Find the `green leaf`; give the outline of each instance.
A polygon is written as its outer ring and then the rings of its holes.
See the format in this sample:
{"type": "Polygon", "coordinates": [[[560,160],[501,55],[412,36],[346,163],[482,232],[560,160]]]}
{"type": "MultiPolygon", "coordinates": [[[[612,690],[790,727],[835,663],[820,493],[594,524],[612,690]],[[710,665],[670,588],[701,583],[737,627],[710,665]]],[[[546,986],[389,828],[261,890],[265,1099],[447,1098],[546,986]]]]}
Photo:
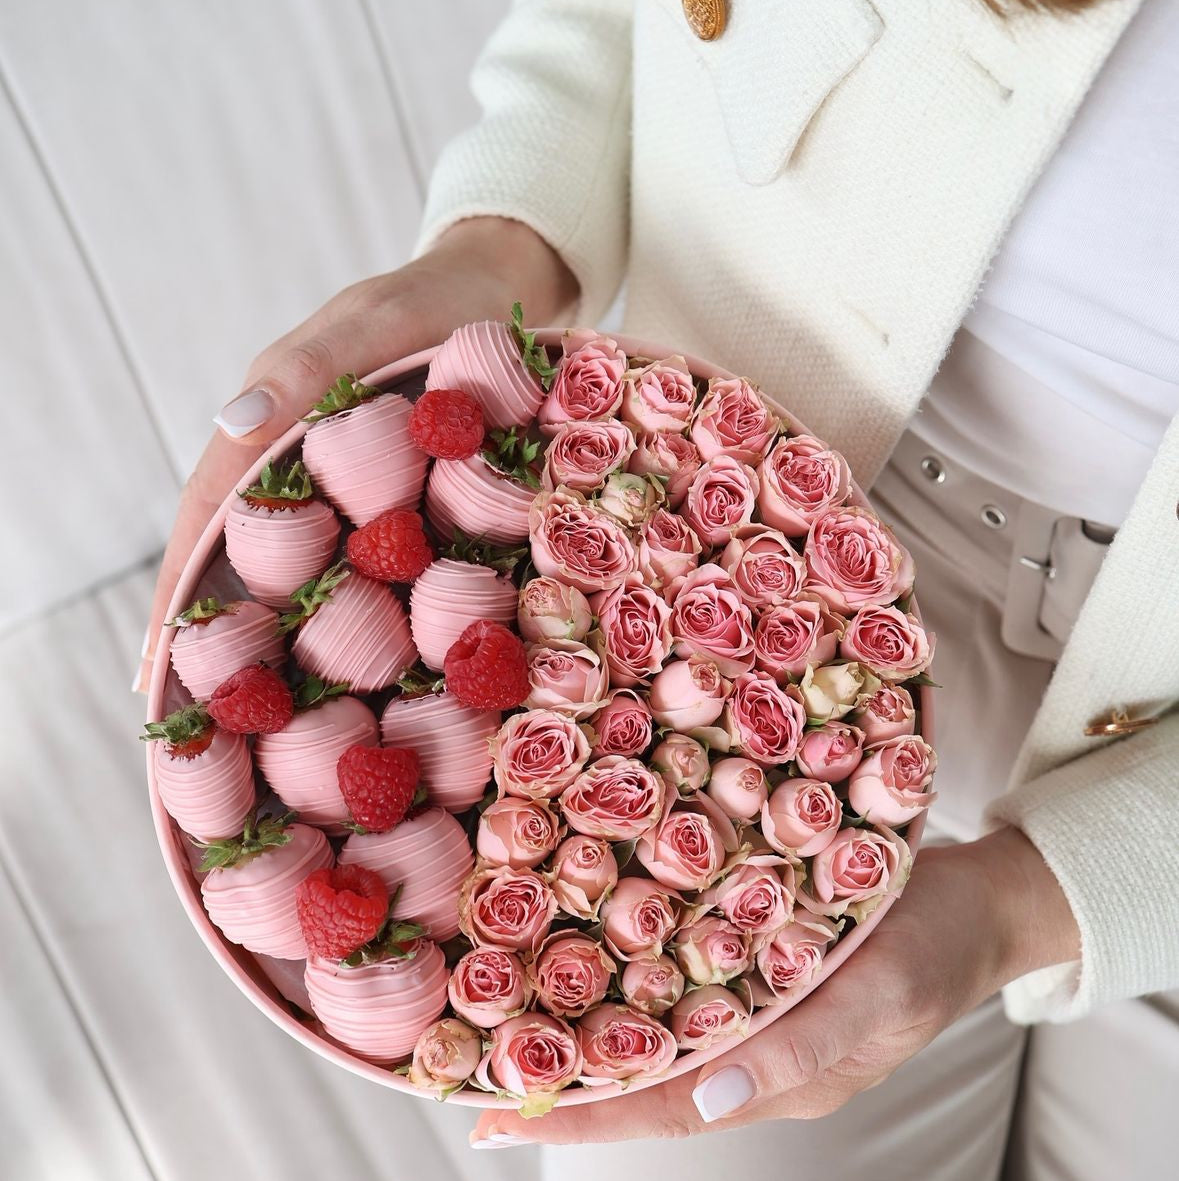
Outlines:
{"type": "Polygon", "coordinates": [[[317,676],[310,674],[294,692],[294,705],[297,710],[304,711],[318,706],[327,701],[347,693],[350,685],[346,682],[330,684],[317,676]]]}
{"type": "Polygon", "coordinates": [[[202,737],[213,723],[203,703],[195,702],[174,712],[158,722],[148,722],[144,728],[144,734],[140,736],[142,741],[164,741],[168,746],[181,747],[202,737]]]}
{"type": "Polygon", "coordinates": [[[170,626],[182,627],[190,625],[203,623],[220,615],[232,612],[236,607],[222,604],[214,596],[196,600],[189,608],[168,622],[170,626]]]}
{"type": "Polygon", "coordinates": [[[240,496],[250,502],[278,502],[275,507],[283,507],[283,502],[295,505],[309,502],[315,496],[310,476],[300,459],[281,463],[277,466],[272,462],[268,462],[261,471],[258,482],[239,492],[240,496]]]}
{"type": "Polygon", "coordinates": [[[316,579],[311,579],[292,594],[289,599],[297,609],[281,616],[279,622],[279,634],[284,635],[295,629],[313,615],[320,605],[330,601],[334,590],[352,572],[346,563],[341,561],[332,566],[316,579]]]}
{"type": "Polygon", "coordinates": [[[558,369],[550,363],[544,346],[537,344],[535,333],[525,331],[523,324],[522,304],[517,300],[512,307],[510,328],[521,350],[522,359],[525,367],[535,373],[539,379],[543,389],[547,392],[558,369]]]}
{"type": "Polygon", "coordinates": [[[521,561],[530,555],[530,546],[510,547],[498,546],[486,540],[483,534],[472,539],[456,528],[453,534],[452,544],[440,555],[453,560],[486,567],[501,573],[511,575],[521,561]]]}
{"type": "Polygon", "coordinates": [[[548,1114],[557,1104],[560,1094],[556,1092],[528,1095],[521,1104],[519,1108],[519,1113],[523,1119],[537,1118],[548,1114]]]}
{"type": "Polygon", "coordinates": [[[490,446],[485,446],[481,453],[484,460],[493,469],[527,487],[536,490],[540,489],[540,476],[534,461],[540,450],[524,436],[517,433],[517,428],[513,426],[507,430],[496,429],[489,433],[490,446]]]}
{"type": "Polygon", "coordinates": [[[927,673],[923,672],[909,679],[907,683],[934,688],[943,688],[940,684],[932,680],[927,673]]]}
{"type": "Polygon", "coordinates": [[[246,816],[241,835],[234,837],[206,842],[194,840],[196,846],[204,850],[204,857],[199,868],[201,872],[235,867],[244,863],[272,848],[287,844],[291,839],[289,828],[296,815],[292,811],[276,817],[267,817],[259,821],[253,811],[246,816]]]}
{"type": "Polygon", "coordinates": [[[381,394],[380,390],[360,382],[354,373],[347,373],[338,378],[303,421],[311,424],[343,411],[352,409],[381,394]]]}
{"type": "Polygon", "coordinates": [[[412,698],[441,693],[445,686],[444,679],[425,669],[424,665],[418,665],[406,672],[396,683],[399,689],[401,697],[412,698]]]}

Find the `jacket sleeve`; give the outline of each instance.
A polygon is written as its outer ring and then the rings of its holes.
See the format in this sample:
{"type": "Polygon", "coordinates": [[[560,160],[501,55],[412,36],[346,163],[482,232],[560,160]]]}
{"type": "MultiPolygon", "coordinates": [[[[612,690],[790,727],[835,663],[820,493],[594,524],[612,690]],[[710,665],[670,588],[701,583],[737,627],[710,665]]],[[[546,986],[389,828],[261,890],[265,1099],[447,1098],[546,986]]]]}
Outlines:
{"type": "Polygon", "coordinates": [[[518,0],[490,40],[472,73],[471,88],[482,109],[481,121],[447,145],[431,178],[417,251],[422,252],[453,223],[472,216],[497,215],[526,223],[561,255],[581,285],[577,321],[593,324],[609,306],[622,280],[627,250],[633,0],[518,0]]]}
{"type": "Polygon", "coordinates": [[[1179,742],[1179,716],[1171,713],[1151,728],[1066,763],[1031,780],[994,802],[988,812],[990,819],[1019,827],[1038,849],[1060,883],[1077,920],[1081,936],[1081,960],[1038,971],[1011,982],[1003,992],[1008,1016],[1019,1023],[1071,1021],[1104,1003],[1179,986],[1179,742]]]}

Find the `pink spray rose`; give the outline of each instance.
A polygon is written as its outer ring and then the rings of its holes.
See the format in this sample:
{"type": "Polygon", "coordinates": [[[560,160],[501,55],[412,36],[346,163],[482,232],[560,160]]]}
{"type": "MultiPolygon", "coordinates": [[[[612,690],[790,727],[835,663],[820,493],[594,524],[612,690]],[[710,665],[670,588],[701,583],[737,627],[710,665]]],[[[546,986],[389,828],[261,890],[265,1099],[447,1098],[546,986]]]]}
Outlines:
{"type": "Polygon", "coordinates": [[[792,537],[805,536],[815,518],[829,509],[843,505],[850,495],[851,481],[848,466],[842,456],[811,436],[800,435],[779,440],[759,468],[760,485],[758,507],[762,520],[792,537]]]}
{"type": "Polygon", "coordinates": [[[804,550],[809,572],[807,589],[824,599],[833,610],[849,615],[866,607],[887,605],[910,591],[913,585],[914,565],[910,554],[871,510],[857,507],[830,509],[815,519],[809,531],[804,550]]]}
{"type": "Polygon", "coordinates": [[[631,574],[615,589],[598,593],[591,600],[601,633],[611,684],[615,687],[633,687],[658,672],[671,647],[670,606],[653,590],[644,584],[640,574],[631,574]]]}
{"type": "Polygon", "coordinates": [[[757,966],[763,979],[776,999],[785,999],[793,991],[805,987],[815,978],[821,968],[824,950],[838,936],[838,926],[829,919],[800,910],[796,914],[796,920],[775,933],[773,937],[760,945],[756,955],[757,966]]]}
{"type": "Polygon", "coordinates": [[[609,672],[601,652],[577,641],[550,640],[526,646],[530,692],[524,703],[527,708],[551,710],[571,714],[574,718],[582,719],[597,711],[605,701],[609,686],[609,672]]]}
{"type": "Polygon", "coordinates": [[[660,508],[643,525],[638,546],[639,565],[643,580],[655,589],[662,591],[697,567],[702,550],[701,542],[683,516],[660,508]]]}
{"type": "Polygon", "coordinates": [[[738,842],[732,824],[708,797],[698,794],[673,806],[657,823],[638,838],[635,849],[636,858],[657,882],[678,890],[701,890],[712,884],[723,870],[727,855],[737,852],[738,842]]]}
{"type": "Polygon", "coordinates": [[[769,844],[781,853],[809,858],[823,850],[834,840],[842,821],[842,807],[832,787],[828,783],[808,779],[794,778],[785,780],[774,789],[762,810],[762,832],[769,844]]]}
{"type": "Polygon", "coordinates": [[[706,790],[707,794],[727,816],[750,821],[760,815],[762,807],[768,797],[768,782],[764,769],[749,759],[738,757],[728,757],[719,760],[713,765],[706,790]]]}
{"type": "Polygon", "coordinates": [[[835,783],[847,778],[860,764],[864,743],[863,732],[851,725],[838,721],[829,721],[816,729],[809,729],[804,735],[796,756],[799,771],[806,778],[835,783]]]}
{"type": "Polygon", "coordinates": [[[687,494],[685,510],[688,522],[705,545],[718,546],[726,544],[743,528],[751,523],[755,508],[758,483],[756,474],[752,468],[731,456],[722,454],[705,461],[693,479],[687,494]]]}
{"type": "Polygon", "coordinates": [[[805,598],[794,602],[769,608],[760,614],[753,637],[756,666],[782,683],[788,679],[801,677],[809,665],[822,665],[834,659],[838,640],[846,624],[819,599],[805,598]]]}
{"type": "Polygon", "coordinates": [[[742,378],[713,378],[709,383],[707,391],[696,410],[691,429],[691,438],[706,461],[720,455],[726,455],[746,464],[759,464],[769,450],[778,432],[780,424],[752,384],[742,378]]]}
{"type": "Polygon", "coordinates": [[[907,845],[896,833],[884,826],[876,829],[849,828],[841,830],[830,844],[812,859],[810,878],[799,892],[799,900],[811,911],[836,918],[846,913],[860,923],[887,897],[903,889],[911,868],[912,858],[907,845]]]}
{"type": "Polygon", "coordinates": [[[482,1035],[464,1022],[453,1018],[445,1018],[434,1023],[422,1032],[415,1047],[408,1077],[416,1087],[438,1093],[443,1096],[464,1083],[475,1071],[482,1057],[482,1035]]]}
{"type": "Polygon", "coordinates": [[[542,876],[530,869],[514,869],[509,866],[478,866],[463,884],[459,901],[461,930],[476,946],[488,946],[513,951],[535,951],[547,934],[557,911],[557,903],[552,890],[542,876]]]}
{"type": "Polygon", "coordinates": [[[594,506],[601,512],[607,514],[627,529],[639,529],[667,501],[663,483],[652,477],[640,476],[627,472],[616,472],[609,476],[601,490],[594,499],[594,506]]]}
{"type": "Polygon", "coordinates": [[[773,766],[785,763],[794,758],[802,737],[807,718],[802,704],[790,691],[782,689],[767,673],[752,671],[740,675],[734,681],[724,715],[724,722],[732,747],[748,758],[765,766],[773,766]]]}
{"type": "Polygon", "coordinates": [[[905,613],[894,607],[865,607],[852,618],[840,643],[841,656],[849,660],[858,661],[885,681],[903,681],[928,669],[933,655],[934,637],[926,632],[915,616],[905,613]]]}
{"type": "Polygon", "coordinates": [[[662,433],[645,433],[638,436],[637,446],[627,468],[632,474],[662,477],[666,482],[666,494],[670,508],[678,508],[685,498],[691,483],[702,462],[700,455],[693,443],[682,434],[662,433]]]}
{"type": "Polygon", "coordinates": [[[695,406],[695,388],[692,376],[683,357],[675,356],[662,361],[653,362],[641,368],[628,370],[623,377],[621,418],[637,432],[682,431],[687,428],[695,406]]]}
{"type": "Polygon", "coordinates": [[[535,868],[557,847],[559,839],[559,820],[546,801],[527,800],[512,796],[505,796],[485,809],[480,818],[476,846],[479,856],[492,865],[507,865],[513,868],[535,868]]]}
{"type": "Polygon", "coordinates": [[[749,1014],[747,1007],[737,994],[722,985],[716,984],[694,989],[686,993],[671,1009],[670,1027],[678,1047],[685,1050],[702,1049],[726,1039],[745,1036],[748,1032],[749,1014]]]}
{"type": "Polygon", "coordinates": [[[538,577],[530,580],[520,591],[516,623],[525,642],[542,642],[555,639],[583,641],[592,626],[593,616],[589,602],[581,591],[548,577],[538,577]]]}
{"type": "Polygon", "coordinates": [[[603,899],[618,883],[618,865],[612,848],[607,840],[576,834],[562,842],[554,854],[549,873],[551,885],[560,909],[566,913],[588,921],[596,919],[603,899]]]}
{"type": "Polygon", "coordinates": [[[618,411],[622,398],[622,378],[626,368],[625,353],[612,338],[585,331],[566,332],[562,341],[562,358],[550,390],[537,415],[537,422],[547,431],[569,421],[585,421],[612,418],[618,411]]]}
{"type": "Polygon", "coordinates": [[[635,440],[628,427],[617,419],[598,422],[567,422],[557,427],[545,452],[542,486],[551,492],[562,486],[578,492],[587,493],[602,487],[611,473],[624,468],[635,448],[635,440]]]}
{"type": "Polygon", "coordinates": [[[732,677],[751,668],[753,663],[753,624],[751,612],[728,574],[718,565],[707,564],[689,573],[675,588],[671,624],[676,654],[684,658],[699,654],[712,660],[724,676],[732,677]]]}
{"type": "Polygon", "coordinates": [[[633,1009],[657,1017],[668,1011],[682,996],[685,988],[685,978],[674,960],[666,954],[636,959],[626,964],[620,978],[620,987],[625,1000],[633,1009]]]}
{"type": "Polygon", "coordinates": [[[556,1093],[577,1079],[582,1072],[583,1058],[574,1030],[563,1020],[543,1013],[531,1012],[510,1019],[495,1028],[493,1046],[485,1060],[485,1082],[493,1089],[500,1089],[517,1096],[526,1096],[556,1093]]]}
{"type": "Polygon", "coordinates": [[[675,931],[679,919],[681,900],[679,894],[647,878],[628,877],[620,880],[617,886],[607,897],[601,908],[604,941],[615,958],[624,961],[660,955],[675,931]]]}
{"type": "Polygon", "coordinates": [[[489,1029],[524,1011],[532,999],[523,964],[515,954],[497,948],[481,947],[467,952],[456,963],[448,982],[448,993],[451,1005],[460,1017],[480,1028],[489,1029]]]}
{"type": "Polygon", "coordinates": [[[666,806],[667,789],[662,779],[640,761],[619,756],[607,756],[589,765],[561,795],[561,806],[569,826],[576,832],[615,841],[634,839],[658,821],[666,806]]]}
{"type": "Polygon", "coordinates": [[[598,758],[608,755],[638,756],[651,744],[653,733],[653,718],[647,703],[633,689],[615,689],[609,694],[606,703],[589,721],[594,736],[593,757],[598,758]]]}
{"type": "Polygon", "coordinates": [[[577,1031],[584,1059],[583,1075],[588,1078],[623,1080],[655,1077],[665,1072],[675,1060],[677,1052],[675,1040],[670,1031],[654,1018],[633,1010],[624,1005],[609,1004],[600,1006],[584,1015],[577,1024],[577,1031]]]}
{"type": "Polygon", "coordinates": [[[627,575],[639,569],[637,552],[627,532],[614,518],[592,506],[578,493],[561,490],[553,493],[543,492],[538,495],[530,511],[530,531],[532,560],[539,574],[555,578],[587,594],[619,585],[627,575]]]}
{"type": "Polygon", "coordinates": [[[686,735],[678,733],[669,733],[659,744],[651,754],[649,764],[678,795],[687,796],[699,791],[709,778],[710,762],[707,749],[698,741],[686,735]]]}
{"type": "Polygon", "coordinates": [[[724,919],[746,935],[765,938],[792,920],[797,881],[795,866],[787,858],[765,853],[752,855],[736,867],[699,898],[699,904],[719,911],[724,919]]]}
{"type": "Polygon", "coordinates": [[[916,725],[916,712],[912,698],[908,691],[900,686],[883,686],[862,704],[853,716],[854,723],[865,733],[865,745],[872,746],[894,738],[914,733],[916,725]]]}
{"type": "Polygon", "coordinates": [[[806,565],[801,555],[793,549],[784,534],[761,525],[750,525],[742,529],[729,541],[718,562],[731,576],[735,585],[747,603],[756,610],[779,606],[795,599],[801,591],[806,577],[806,565]]]}
{"type": "Polygon", "coordinates": [[[654,718],[661,725],[680,732],[688,732],[711,725],[721,716],[731,685],[721,674],[715,662],[709,656],[693,655],[686,660],[674,660],[665,665],[652,680],[649,692],[649,701],[654,718]]]}
{"type": "Polygon", "coordinates": [[[863,760],[852,774],[848,786],[849,801],[858,814],[874,823],[892,826],[903,825],[928,808],[937,795],[929,790],[937,765],[936,752],[922,739],[913,734],[890,739],[867,751],[863,760]]]}
{"type": "Polygon", "coordinates": [[[590,757],[590,745],[584,732],[569,715],[547,710],[532,710],[511,715],[503,724],[490,744],[493,757],[493,771],[500,793],[534,799],[555,797],[572,783],[590,757]]]}
{"type": "Polygon", "coordinates": [[[696,985],[724,984],[747,971],[752,964],[752,947],[750,937],[728,920],[712,915],[704,915],[677,932],[674,948],[677,961],[687,980],[696,985]]]}
{"type": "Polygon", "coordinates": [[[529,967],[529,978],[539,1004],[558,1017],[577,1017],[599,1003],[605,996],[615,968],[614,963],[599,942],[575,931],[559,931],[546,940],[529,967]]]}
{"type": "Polygon", "coordinates": [[[817,666],[809,665],[797,687],[808,718],[813,722],[839,719],[862,706],[880,687],[880,682],[867,668],[855,661],[817,666]]]}

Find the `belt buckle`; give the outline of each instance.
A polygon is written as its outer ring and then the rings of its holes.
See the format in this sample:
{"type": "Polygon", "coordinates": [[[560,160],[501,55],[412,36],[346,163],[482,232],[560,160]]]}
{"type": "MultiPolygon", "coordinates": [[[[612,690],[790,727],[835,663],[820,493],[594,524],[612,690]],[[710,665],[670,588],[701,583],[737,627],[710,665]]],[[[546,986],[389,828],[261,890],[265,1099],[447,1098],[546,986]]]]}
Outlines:
{"type": "Polygon", "coordinates": [[[1054,530],[1060,514],[1024,500],[1020,505],[1012,534],[1012,555],[1002,613],[1000,634],[1004,644],[1012,651],[1038,659],[1057,662],[1064,645],[1041,625],[1040,616],[1046,582],[1056,578],[1056,571],[1050,557],[1054,530]]]}

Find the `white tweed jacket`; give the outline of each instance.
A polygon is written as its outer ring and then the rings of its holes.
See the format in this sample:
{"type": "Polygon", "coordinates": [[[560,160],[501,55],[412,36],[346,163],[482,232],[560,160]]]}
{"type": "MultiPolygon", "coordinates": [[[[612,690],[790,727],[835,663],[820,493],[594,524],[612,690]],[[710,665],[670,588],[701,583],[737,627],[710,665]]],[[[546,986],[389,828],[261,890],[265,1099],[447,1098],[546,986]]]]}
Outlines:
{"type": "MultiPolygon", "coordinates": [[[[472,78],[484,120],[448,147],[432,180],[422,244],[462,217],[495,213],[528,222],[561,253],[581,283],[581,321],[599,317],[627,276],[626,329],[752,374],[848,456],[861,482],[870,484],[913,415],[1011,220],[1134,10],[1138,0],[1104,0],[1075,18],[1023,11],[1001,20],[979,0],[730,0],[724,35],[708,44],[693,36],[679,0],[518,0],[472,78]]],[[[1179,419],[1172,426],[1090,593],[1028,736],[1009,789],[992,814],[1025,830],[1059,878],[1081,926],[1081,962],[1026,977],[1006,989],[1007,1010],[1018,1020],[1071,1019],[1101,1002],[1179,985],[1179,832],[1179,715],[1169,712],[1179,696],[1179,419]],[[1149,729],[1115,740],[1085,737],[1085,724],[1116,709],[1164,717],[1149,729]]]]}

